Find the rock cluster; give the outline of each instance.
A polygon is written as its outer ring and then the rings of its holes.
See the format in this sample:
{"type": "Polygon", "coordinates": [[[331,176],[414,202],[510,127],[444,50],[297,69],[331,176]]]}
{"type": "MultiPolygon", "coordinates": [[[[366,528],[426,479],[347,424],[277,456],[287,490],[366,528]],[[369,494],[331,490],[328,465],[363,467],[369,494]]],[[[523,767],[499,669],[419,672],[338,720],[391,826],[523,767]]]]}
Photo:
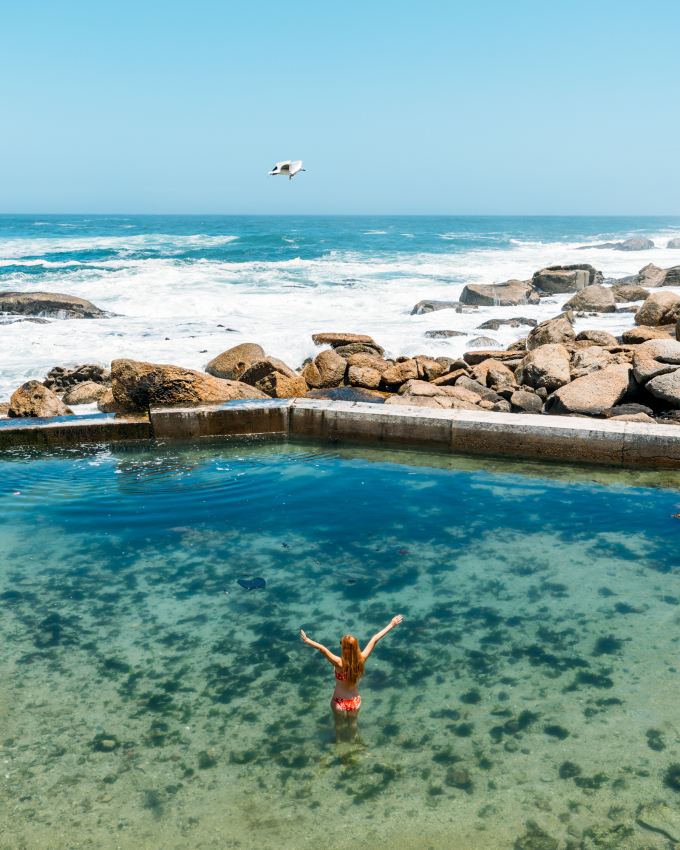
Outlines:
{"type": "Polygon", "coordinates": [[[43,385],[56,393],[64,392],[78,384],[89,382],[104,385],[110,383],[110,372],[98,364],[85,364],[80,366],[70,367],[55,366],[48,374],[43,385]]]}

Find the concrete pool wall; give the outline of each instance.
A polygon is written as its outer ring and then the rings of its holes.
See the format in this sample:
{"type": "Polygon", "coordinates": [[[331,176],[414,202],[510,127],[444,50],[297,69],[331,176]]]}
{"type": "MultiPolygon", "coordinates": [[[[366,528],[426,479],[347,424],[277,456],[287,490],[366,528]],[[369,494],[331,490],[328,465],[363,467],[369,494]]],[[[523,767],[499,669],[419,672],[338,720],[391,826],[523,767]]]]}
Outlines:
{"type": "Polygon", "coordinates": [[[455,410],[309,399],[267,399],[191,407],[152,407],[148,415],[132,416],[101,414],[40,419],[6,419],[0,421],[0,450],[16,446],[62,445],[123,440],[180,440],[221,437],[276,435],[331,440],[360,440],[436,448],[457,453],[600,464],[623,467],[634,466],[680,468],[680,426],[541,415],[527,415],[481,411],[455,410]]]}

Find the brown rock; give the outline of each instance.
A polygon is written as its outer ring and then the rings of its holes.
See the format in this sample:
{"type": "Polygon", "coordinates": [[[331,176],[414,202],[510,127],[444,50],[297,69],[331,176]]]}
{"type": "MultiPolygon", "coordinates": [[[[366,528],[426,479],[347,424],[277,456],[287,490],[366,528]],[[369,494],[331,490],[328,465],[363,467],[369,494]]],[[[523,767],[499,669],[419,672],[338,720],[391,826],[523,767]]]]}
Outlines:
{"type": "Polygon", "coordinates": [[[257,381],[255,385],[256,388],[271,398],[303,398],[307,396],[308,387],[304,378],[299,375],[295,375],[291,377],[277,370],[274,370],[257,381]]]}
{"type": "Polygon", "coordinates": [[[444,369],[440,363],[433,359],[425,356],[416,356],[415,358],[417,365],[420,380],[433,381],[444,374],[444,369]]]}
{"type": "Polygon", "coordinates": [[[586,348],[576,350],[572,355],[571,360],[570,369],[571,379],[574,380],[604,368],[613,362],[613,357],[603,347],[590,345],[586,348]]]}
{"type": "Polygon", "coordinates": [[[369,368],[377,371],[381,374],[392,365],[382,358],[372,354],[362,353],[358,353],[350,356],[347,361],[349,367],[355,366],[356,367],[369,368]]]}
{"type": "Polygon", "coordinates": [[[8,412],[10,406],[10,402],[0,402],[0,416],[6,416],[8,412]]]}
{"type": "Polygon", "coordinates": [[[353,343],[342,346],[334,347],[334,351],[339,355],[348,360],[352,355],[363,353],[379,357],[384,356],[384,349],[376,344],[360,343],[353,343]]]}
{"type": "Polygon", "coordinates": [[[489,399],[482,399],[479,403],[479,408],[490,411],[497,412],[511,412],[511,407],[510,402],[502,398],[496,402],[489,399]]]}
{"type": "Polygon", "coordinates": [[[467,305],[486,306],[514,306],[539,303],[539,296],[534,287],[530,282],[511,280],[504,283],[491,285],[477,284],[469,284],[464,287],[460,297],[460,302],[467,305]]]}
{"type": "Polygon", "coordinates": [[[40,417],[50,417],[74,415],[72,410],[61,401],[53,392],[38,381],[33,380],[27,382],[15,391],[11,397],[8,412],[9,418],[40,417]]]}
{"type": "Polygon", "coordinates": [[[376,348],[376,343],[370,336],[366,335],[347,333],[319,333],[312,336],[313,341],[317,346],[330,345],[334,348],[354,343],[368,343],[376,348]]]}
{"type": "Polygon", "coordinates": [[[112,386],[114,399],[126,411],[146,410],[151,405],[188,405],[204,403],[218,403],[241,399],[266,398],[264,392],[240,382],[219,379],[201,372],[171,365],[155,364],[127,359],[119,359],[112,362],[112,386]]]}
{"type": "Polygon", "coordinates": [[[384,403],[389,394],[385,392],[381,392],[357,387],[341,386],[335,388],[313,389],[306,394],[308,398],[324,399],[338,401],[343,401],[367,403],[384,403]]]}
{"type": "Polygon", "coordinates": [[[484,385],[472,379],[465,375],[464,375],[457,379],[455,386],[463,388],[483,398],[491,396],[495,396],[495,393],[484,385]]]}
{"type": "Polygon", "coordinates": [[[516,360],[518,356],[517,350],[509,351],[482,350],[480,351],[467,351],[464,355],[464,361],[470,366],[474,366],[488,359],[504,363],[508,361],[516,360]]]}
{"type": "Polygon", "coordinates": [[[415,305],[411,311],[411,315],[420,315],[445,309],[454,309],[460,305],[460,302],[456,301],[448,301],[422,300],[415,305]]]}
{"type": "MultiPolygon", "coordinates": [[[[349,366],[348,371],[348,381],[350,385],[371,389],[378,389],[381,381],[381,372],[373,368],[366,366],[349,366]]],[[[354,355],[358,357],[367,355],[354,355]]]]}
{"type": "Polygon", "coordinates": [[[533,330],[528,334],[526,346],[529,351],[548,344],[566,344],[575,342],[576,337],[570,320],[571,316],[561,315],[551,319],[547,320],[541,323],[533,330]]]}
{"type": "Polygon", "coordinates": [[[233,380],[237,380],[250,364],[265,358],[265,351],[260,345],[252,343],[243,343],[221,353],[211,360],[206,367],[206,373],[218,378],[233,380]]]}
{"type": "Polygon", "coordinates": [[[61,401],[67,405],[76,405],[89,404],[97,401],[106,393],[108,388],[104,384],[92,382],[83,382],[75,385],[65,393],[61,401]]]}
{"type": "Polygon", "coordinates": [[[449,398],[453,398],[467,403],[473,405],[477,405],[479,402],[481,397],[476,393],[469,390],[462,386],[448,386],[442,388],[444,392],[449,398]]]}
{"type": "Polygon", "coordinates": [[[633,356],[633,365],[636,379],[638,383],[645,384],[653,378],[675,371],[680,367],[680,342],[670,339],[653,339],[639,345],[633,356]]]}
{"type": "Polygon", "coordinates": [[[658,328],[640,326],[624,331],[622,335],[623,344],[633,345],[637,345],[652,339],[672,339],[671,335],[667,332],[658,328]]]}
{"type": "Polygon", "coordinates": [[[511,352],[526,352],[527,348],[526,349],[527,338],[523,338],[511,344],[507,347],[506,351],[511,352]]]}
{"type": "Polygon", "coordinates": [[[64,319],[105,318],[107,314],[87,300],[77,297],[64,294],[41,292],[8,292],[0,292],[0,312],[7,312],[11,314],[17,314],[64,319]]]}
{"type": "Polygon", "coordinates": [[[545,388],[549,393],[569,383],[570,379],[570,360],[568,350],[561,344],[547,344],[530,351],[524,358],[521,365],[515,372],[515,380],[518,385],[525,384],[535,389],[545,388]]]}
{"type": "Polygon", "coordinates": [[[307,389],[306,384],[303,392],[301,390],[301,382],[304,383],[304,379],[290,368],[285,362],[273,357],[268,357],[262,360],[258,360],[248,365],[239,378],[240,382],[256,387],[270,395],[261,383],[271,375],[278,374],[287,379],[288,383],[272,379],[265,381],[266,386],[277,386],[281,392],[294,391],[294,395],[277,395],[272,397],[298,397],[306,395],[307,389]]]}
{"type": "Polygon", "coordinates": [[[447,386],[454,385],[459,377],[469,374],[467,369],[457,369],[438,378],[433,381],[434,384],[440,386],[447,386]]]}
{"type": "Polygon", "coordinates": [[[606,346],[610,345],[613,346],[618,346],[618,340],[611,334],[607,332],[598,330],[583,330],[576,337],[576,342],[584,341],[588,341],[595,345],[606,346]]]}
{"type": "Polygon", "coordinates": [[[642,268],[637,275],[637,280],[640,285],[646,287],[659,287],[664,285],[667,274],[666,270],[660,268],[651,263],[642,268]]]}
{"type": "Polygon", "coordinates": [[[347,361],[333,350],[327,350],[322,352],[311,362],[307,364],[303,370],[302,375],[310,387],[317,388],[326,388],[337,387],[343,382],[347,366],[347,361]]]}
{"type": "Polygon", "coordinates": [[[588,264],[575,264],[567,266],[553,266],[545,268],[535,273],[532,280],[533,285],[543,292],[553,294],[576,292],[590,285],[602,283],[601,274],[588,264]]]}
{"type": "Polygon", "coordinates": [[[546,412],[556,415],[573,414],[573,413],[592,416],[600,414],[604,409],[613,407],[628,393],[630,381],[628,368],[618,366],[601,370],[580,378],[558,389],[548,397],[545,407],[546,412]]]}
{"type": "Polygon", "coordinates": [[[123,413],[127,411],[114,399],[112,388],[106,388],[105,393],[97,400],[97,408],[104,413],[123,413]]]}
{"type": "MultiPolygon", "coordinates": [[[[651,293],[635,314],[635,321],[636,325],[655,326],[670,323],[667,317],[677,306],[680,306],[680,297],[674,293],[662,290],[651,293]]],[[[677,321],[677,316],[671,321],[677,321]]]]}
{"type": "Polygon", "coordinates": [[[637,301],[644,301],[650,294],[648,290],[634,283],[618,283],[611,286],[611,291],[614,297],[616,303],[627,303],[637,301]]]}
{"type": "Polygon", "coordinates": [[[407,395],[429,397],[447,395],[443,388],[428,382],[416,379],[410,379],[401,386],[398,391],[398,395],[407,395]]]}
{"type": "Polygon", "coordinates": [[[412,359],[396,363],[382,373],[382,380],[388,386],[399,386],[408,380],[413,379],[418,380],[418,365],[416,361],[412,359]]]}
{"type": "Polygon", "coordinates": [[[514,384],[514,374],[509,368],[499,361],[492,359],[488,359],[474,366],[471,371],[471,377],[481,384],[488,386],[508,386],[514,384]]]}
{"type": "Polygon", "coordinates": [[[602,285],[591,285],[584,288],[578,292],[563,306],[563,310],[572,310],[589,311],[601,313],[611,313],[616,312],[616,304],[613,292],[610,288],[602,285]]]}
{"type": "Polygon", "coordinates": [[[640,412],[635,414],[625,414],[609,417],[610,421],[623,421],[638,422],[652,424],[656,424],[656,420],[644,413],[640,412]]]}

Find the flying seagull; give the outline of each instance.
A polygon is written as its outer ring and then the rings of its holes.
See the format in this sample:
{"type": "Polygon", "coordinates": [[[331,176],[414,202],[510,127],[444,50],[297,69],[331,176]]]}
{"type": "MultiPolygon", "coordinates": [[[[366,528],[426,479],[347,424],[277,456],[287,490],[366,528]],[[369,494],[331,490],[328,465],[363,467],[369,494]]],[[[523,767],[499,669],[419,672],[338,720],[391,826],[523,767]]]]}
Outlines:
{"type": "Polygon", "coordinates": [[[299,171],[306,171],[302,167],[302,161],[284,161],[276,164],[273,170],[269,172],[269,175],[287,175],[291,180],[299,171]]]}

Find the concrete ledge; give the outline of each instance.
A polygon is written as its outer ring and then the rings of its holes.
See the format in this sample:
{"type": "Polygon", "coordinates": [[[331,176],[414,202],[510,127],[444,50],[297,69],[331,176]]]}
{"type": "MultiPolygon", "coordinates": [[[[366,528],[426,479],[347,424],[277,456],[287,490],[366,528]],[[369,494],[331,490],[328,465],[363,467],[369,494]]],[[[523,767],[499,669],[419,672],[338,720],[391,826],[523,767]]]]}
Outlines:
{"type": "Polygon", "coordinates": [[[145,415],[135,416],[122,416],[118,414],[93,414],[82,416],[69,416],[49,418],[0,419],[0,449],[21,446],[76,445],[86,443],[144,439],[148,441],[151,437],[151,427],[149,418],[145,415]]]}
{"type": "Polygon", "coordinates": [[[154,439],[190,439],[202,437],[289,433],[289,413],[292,403],[292,399],[268,399],[264,400],[226,402],[221,405],[210,405],[187,408],[166,407],[156,406],[151,408],[150,413],[154,439]]]}
{"type": "Polygon", "coordinates": [[[536,415],[507,414],[478,411],[456,410],[310,399],[265,399],[185,408],[153,407],[148,418],[105,414],[42,419],[0,420],[0,449],[12,446],[70,444],[135,439],[185,440],[206,437],[288,434],[299,438],[373,441],[415,447],[432,447],[461,454],[521,458],[632,467],[636,466],[680,468],[680,426],[536,415]]]}

